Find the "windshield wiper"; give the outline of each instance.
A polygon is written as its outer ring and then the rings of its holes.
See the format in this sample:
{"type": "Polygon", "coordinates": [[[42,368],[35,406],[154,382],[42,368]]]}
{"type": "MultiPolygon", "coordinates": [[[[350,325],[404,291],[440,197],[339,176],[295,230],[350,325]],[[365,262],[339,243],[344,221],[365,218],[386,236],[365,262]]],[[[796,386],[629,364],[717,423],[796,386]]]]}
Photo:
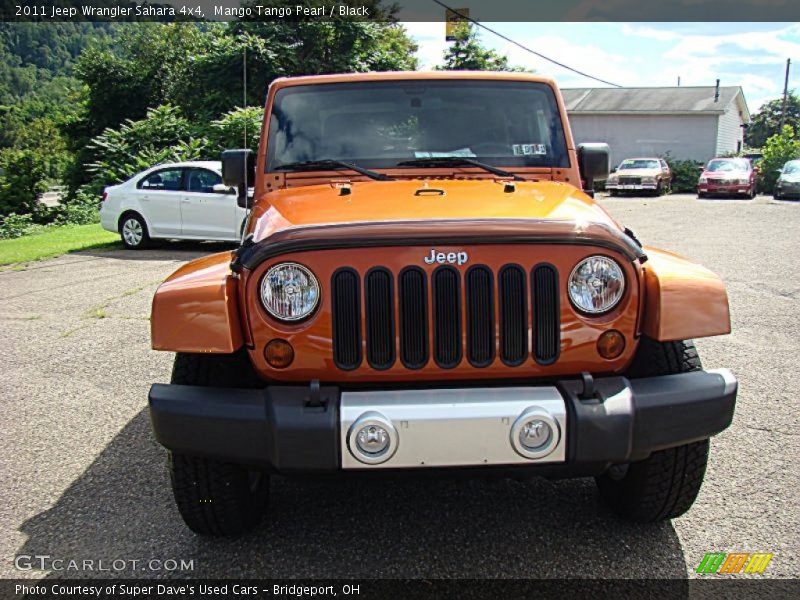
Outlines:
{"type": "Polygon", "coordinates": [[[303,161],[283,164],[275,168],[275,170],[298,170],[296,171],[327,169],[348,169],[363,175],[377,181],[390,181],[395,179],[384,174],[373,171],[349,162],[331,159],[321,159],[323,160],[303,161]]]}
{"type": "Polygon", "coordinates": [[[397,166],[424,167],[443,167],[468,165],[480,168],[486,171],[502,177],[510,177],[517,181],[526,181],[520,176],[499,168],[468,157],[453,157],[430,157],[404,161],[397,163],[397,166]]]}

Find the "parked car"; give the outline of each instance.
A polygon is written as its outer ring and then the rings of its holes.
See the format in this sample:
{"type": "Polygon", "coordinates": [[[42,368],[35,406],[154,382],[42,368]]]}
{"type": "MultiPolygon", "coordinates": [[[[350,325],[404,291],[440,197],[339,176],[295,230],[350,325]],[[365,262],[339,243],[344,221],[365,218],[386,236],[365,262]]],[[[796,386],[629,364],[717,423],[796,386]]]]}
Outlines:
{"type": "Polygon", "coordinates": [[[236,190],[222,184],[221,161],[193,161],[159,165],[137,174],[125,182],[105,189],[100,212],[101,224],[104,229],[119,233],[125,246],[132,249],[145,248],[153,238],[232,241],[239,240],[247,210],[238,206],[236,190]]]}
{"type": "Polygon", "coordinates": [[[730,425],[738,384],[728,369],[703,370],[692,339],[730,333],[726,286],[713,272],[676,254],[644,246],[583,190],[608,175],[608,145],[572,143],[562,98],[554,81],[526,73],[412,72],[283,77],[270,84],[258,161],[250,170],[248,149],[223,153],[224,182],[239,189],[255,176],[255,204],[241,247],[185,263],[157,289],[151,308],[152,348],[176,353],[171,382],[150,387],[149,406],[155,437],[169,452],[172,488],[179,514],[193,531],[206,535],[235,535],[253,528],[265,513],[272,474],[391,476],[401,471],[456,470],[472,475],[513,470],[556,477],[596,477],[601,499],[623,517],[642,523],[670,519],[686,512],[697,497],[706,467],[710,438],[730,425]]]}
{"type": "Polygon", "coordinates": [[[800,198],[800,160],[793,160],[787,162],[781,170],[773,192],[774,199],[795,198],[800,198]]]}
{"type": "Polygon", "coordinates": [[[756,194],[756,183],[757,169],[753,167],[751,161],[745,158],[714,158],[708,162],[705,167],[701,167],[702,171],[698,182],[697,191],[698,198],[704,198],[712,195],[743,196],[753,199],[756,194]]]}
{"type": "Polygon", "coordinates": [[[669,166],[664,159],[656,158],[631,158],[623,160],[607,179],[605,187],[611,196],[617,196],[620,192],[645,191],[658,195],[669,192],[672,176],[669,166]]]}

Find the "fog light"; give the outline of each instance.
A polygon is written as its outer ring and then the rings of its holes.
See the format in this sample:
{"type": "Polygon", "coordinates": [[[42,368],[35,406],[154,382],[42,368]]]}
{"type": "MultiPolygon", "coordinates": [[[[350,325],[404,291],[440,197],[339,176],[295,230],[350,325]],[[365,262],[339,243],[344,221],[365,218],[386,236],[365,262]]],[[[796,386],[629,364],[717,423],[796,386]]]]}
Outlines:
{"type": "Polygon", "coordinates": [[[389,444],[389,435],[385,428],[378,425],[370,425],[360,429],[356,435],[357,444],[359,449],[363,452],[370,455],[378,455],[384,453],[389,444]]]}
{"type": "Polygon", "coordinates": [[[619,357],[625,349],[625,338],[618,330],[610,330],[602,333],[597,342],[597,349],[600,356],[606,359],[613,359],[619,357]]]}
{"type": "Polygon", "coordinates": [[[378,412],[367,412],[360,416],[349,429],[347,440],[348,447],[352,455],[361,462],[367,464],[379,464],[387,461],[393,456],[397,449],[399,441],[397,431],[389,420],[378,412]]]}
{"type": "Polygon", "coordinates": [[[268,364],[274,368],[286,368],[293,362],[294,356],[294,350],[290,343],[281,339],[274,339],[267,344],[264,351],[265,358],[268,364]]]}
{"type": "Polygon", "coordinates": [[[560,440],[560,429],[557,421],[544,408],[530,407],[523,412],[513,425],[511,429],[511,443],[517,453],[524,457],[532,459],[542,458],[553,452],[560,440]]]}
{"type": "Polygon", "coordinates": [[[537,418],[525,423],[521,429],[519,435],[520,444],[529,450],[536,451],[547,445],[552,437],[552,429],[549,424],[542,420],[537,418]]]}

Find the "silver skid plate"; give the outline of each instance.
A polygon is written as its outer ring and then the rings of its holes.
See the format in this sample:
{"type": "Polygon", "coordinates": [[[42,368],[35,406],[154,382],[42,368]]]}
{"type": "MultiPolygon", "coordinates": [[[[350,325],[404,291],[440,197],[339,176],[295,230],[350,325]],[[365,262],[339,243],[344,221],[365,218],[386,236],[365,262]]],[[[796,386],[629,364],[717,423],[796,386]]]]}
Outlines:
{"type": "Polygon", "coordinates": [[[340,413],[342,469],[405,468],[556,463],[564,461],[567,428],[565,403],[557,389],[551,386],[536,387],[516,387],[342,392],[340,413]],[[349,444],[355,444],[355,431],[365,416],[370,422],[383,423],[392,430],[390,458],[378,464],[369,464],[357,459],[349,444]],[[545,456],[533,458],[524,455],[517,450],[512,442],[527,418],[519,419],[523,414],[538,415],[556,425],[557,444],[545,456]]]}

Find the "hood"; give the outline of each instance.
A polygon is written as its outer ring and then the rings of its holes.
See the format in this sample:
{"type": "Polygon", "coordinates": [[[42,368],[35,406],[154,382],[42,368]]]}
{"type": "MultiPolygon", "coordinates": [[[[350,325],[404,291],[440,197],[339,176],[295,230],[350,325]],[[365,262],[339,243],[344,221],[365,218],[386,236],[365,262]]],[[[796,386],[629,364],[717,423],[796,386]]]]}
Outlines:
{"type": "Polygon", "coordinates": [[[779,175],[779,180],[785,182],[793,183],[800,182],[800,172],[796,173],[784,174],[779,175]]]}
{"type": "Polygon", "coordinates": [[[496,180],[403,180],[384,182],[353,182],[349,194],[345,195],[333,183],[278,190],[261,196],[251,218],[254,241],[258,242],[278,231],[302,226],[353,223],[385,223],[394,221],[479,220],[496,219],[574,221],[580,223],[597,223],[620,229],[616,222],[588,196],[568,184],[557,182],[515,182],[513,193],[505,191],[505,182],[496,180]]]}

